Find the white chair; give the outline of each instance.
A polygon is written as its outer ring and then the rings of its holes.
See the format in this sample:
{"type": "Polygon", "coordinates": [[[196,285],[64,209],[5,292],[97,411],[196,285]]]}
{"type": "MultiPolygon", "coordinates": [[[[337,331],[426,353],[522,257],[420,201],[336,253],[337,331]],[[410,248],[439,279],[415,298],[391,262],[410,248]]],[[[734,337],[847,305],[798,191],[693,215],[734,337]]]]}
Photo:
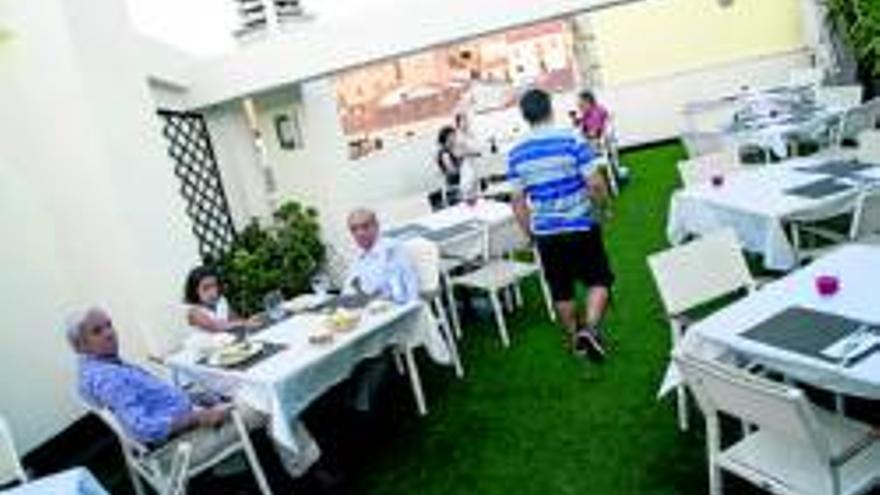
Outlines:
{"type": "Polygon", "coordinates": [[[458,286],[487,292],[493,310],[502,345],[509,348],[510,340],[500,296],[502,291],[509,297],[509,290],[513,290],[515,295],[512,299],[521,304],[522,298],[518,285],[521,281],[537,274],[550,319],[555,317],[548,287],[544,278],[540,260],[535,254],[535,262],[526,262],[513,259],[513,252],[529,244],[517,227],[514,220],[487,227],[485,237],[486,246],[482,255],[484,262],[478,269],[448,278],[452,287],[458,286]]]}
{"type": "Polygon", "coordinates": [[[415,195],[397,198],[382,202],[377,205],[375,209],[381,224],[384,228],[393,228],[424,216],[429,215],[432,211],[430,203],[426,194],[417,194],[415,195]]]}
{"type": "Polygon", "coordinates": [[[852,221],[858,198],[846,195],[823,204],[822,209],[805,211],[793,216],[786,218],[788,230],[797,266],[821,256],[838,245],[848,241],[847,232],[838,232],[836,228],[828,223],[833,219],[847,217],[852,221]]]}
{"type": "Polygon", "coordinates": [[[740,170],[742,167],[736,155],[730,151],[724,150],[681,161],[678,162],[678,169],[683,185],[687,188],[709,183],[715,175],[726,176],[740,170]]]}
{"type": "Polygon", "coordinates": [[[722,471],[736,475],[772,493],[788,495],[853,495],[866,493],[880,481],[880,443],[872,435],[870,426],[818,408],[809,403],[803,391],[784,384],[771,381],[740,369],[679,354],[673,358],[705,417],[709,473],[709,494],[722,495],[722,471]],[[741,419],[754,427],[743,430],[743,438],[722,447],[719,412],[741,419]]]}
{"type": "MultiPolygon", "coordinates": [[[[735,233],[732,229],[723,229],[690,242],[649,256],[648,263],[669,320],[672,348],[676,349],[687,327],[692,322],[687,318],[686,313],[704,304],[744,289],[751,292],[757,288],[757,284],[748,269],[735,233]]],[[[679,428],[685,431],[688,427],[687,401],[685,391],[680,385],[677,390],[679,428]]]]}
{"type": "Polygon", "coordinates": [[[685,132],[681,137],[689,157],[692,158],[708,154],[722,151],[727,147],[727,143],[723,134],[716,132],[685,132]]]}
{"type": "Polygon", "coordinates": [[[858,148],[856,152],[856,157],[861,161],[880,165],[880,130],[873,129],[869,129],[860,132],[857,136],[858,148]]]}
{"type": "Polygon", "coordinates": [[[850,240],[857,242],[863,242],[873,244],[880,244],[880,186],[874,186],[861,192],[857,202],[849,235],[850,240]]]}
{"type": "Polygon", "coordinates": [[[8,423],[4,417],[0,415],[0,486],[14,482],[25,483],[28,481],[28,477],[23,467],[15,446],[13,435],[8,423]]]}
{"type": "Polygon", "coordinates": [[[420,293],[423,300],[428,303],[438,319],[441,331],[449,349],[457,376],[463,377],[463,369],[452,328],[443,303],[441,283],[440,250],[436,244],[423,238],[413,238],[403,243],[403,247],[414,264],[418,273],[420,293]]]}
{"type": "Polygon", "coordinates": [[[844,110],[853,107],[857,106],[862,102],[863,88],[859,85],[844,85],[840,86],[822,86],[816,89],[816,102],[832,109],[844,110]]]}
{"type": "Polygon", "coordinates": [[[859,135],[864,131],[875,129],[880,117],[880,97],[878,97],[851,108],[845,112],[840,122],[835,138],[836,146],[839,147],[847,140],[857,140],[859,135]]]}
{"type": "Polygon", "coordinates": [[[192,448],[191,444],[185,442],[181,442],[176,451],[173,458],[166,488],[162,495],[185,495],[189,479],[188,475],[190,464],[192,448]]]}
{"type": "Polygon", "coordinates": [[[822,84],[825,78],[825,73],[823,69],[818,67],[806,67],[789,70],[789,84],[793,86],[818,86],[822,84]]]}
{"type": "MultiPolygon", "coordinates": [[[[146,495],[143,480],[157,493],[164,494],[173,486],[172,469],[162,466],[155,450],[128,436],[111,411],[104,408],[94,408],[87,404],[90,408],[116,435],[119,441],[134,488],[137,495],[146,495]]],[[[273,495],[249,437],[248,430],[238,411],[233,410],[230,416],[238,438],[209,459],[190,466],[186,471],[186,479],[192,478],[219,464],[230,456],[239,452],[243,452],[262,495],[273,495]]]]}

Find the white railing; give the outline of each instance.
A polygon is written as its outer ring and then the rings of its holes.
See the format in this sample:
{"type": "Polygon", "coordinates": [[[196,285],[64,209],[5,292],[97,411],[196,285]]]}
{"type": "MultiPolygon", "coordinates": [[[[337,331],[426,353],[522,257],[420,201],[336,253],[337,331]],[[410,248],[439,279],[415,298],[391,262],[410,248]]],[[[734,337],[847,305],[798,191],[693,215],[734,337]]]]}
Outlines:
{"type": "Polygon", "coordinates": [[[239,39],[247,38],[254,34],[277,31],[292,22],[301,20],[306,18],[300,0],[232,0],[235,5],[239,20],[238,26],[233,33],[239,39]]]}

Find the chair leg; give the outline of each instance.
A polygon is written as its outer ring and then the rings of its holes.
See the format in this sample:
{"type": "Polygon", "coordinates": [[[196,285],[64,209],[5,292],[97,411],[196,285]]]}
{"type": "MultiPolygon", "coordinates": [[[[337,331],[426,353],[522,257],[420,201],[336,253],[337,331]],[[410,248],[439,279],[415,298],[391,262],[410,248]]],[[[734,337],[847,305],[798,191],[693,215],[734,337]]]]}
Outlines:
{"type": "Polygon", "coordinates": [[[722,474],[717,462],[717,451],[720,444],[719,441],[717,427],[712,420],[707,420],[706,426],[707,430],[706,432],[709,475],[709,491],[710,495],[722,495],[723,488],[722,483],[722,474]]]}
{"type": "Polygon", "coordinates": [[[539,279],[542,293],[550,321],[555,323],[556,319],[556,313],[553,304],[552,296],[550,292],[549,286],[544,277],[543,274],[539,274],[539,279]]]}
{"type": "Polygon", "coordinates": [[[502,289],[503,299],[503,309],[508,312],[512,313],[515,309],[514,302],[514,297],[512,291],[512,287],[509,286],[502,289]]]}
{"type": "Polygon", "coordinates": [[[407,369],[411,384],[418,413],[421,417],[427,415],[427,409],[419,373],[411,348],[408,346],[404,345],[403,352],[404,358],[406,363],[407,369]]]}
{"type": "Polygon", "coordinates": [[[454,297],[454,288],[448,278],[444,277],[445,279],[443,284],[445,288],[447,302],[449,309],[452,326],[456,339],[462,339],[462,334],[460,320],[457,310],[456,301],[454,297]]]}
{"type": "Polygon", "coordinates": [[[498,329],[501,340],[504,347],[510,347],[510,341],[507,329],[503,310],[497,291],[493,290],[489,290],[489,298],[491,302],[495,316],[498,329]]]}
{"type": "Polygon", "coordinates": [[[250,440],[249,433],[240,416],[237,412],[233,412],[232,418],[240,436],[244,453],[252,471],[261,494],[264,495],[273,495],[253,446],[250,440]]]}
{"type": "Polygon", "coordinates": [[[518,282],[513,285],[514,294],[514,298],[515,308],[521,308],[524,304],[524,300],[521,288],[519,282],[518,282]]]}
{"type": "Polygon", "coordinates": [[[457,377],[462,378],[464,374],[455,338],[453,334],[439,295],[431,299],[431,306],[436,313],[440,323],[441,331],[450,353],[457,377]]]}
{"type": "MultiPolygon", "coordinates": [[[[686,387],[681,383],[676,388],[678,423],[680,431],[687,431],[689,428],[689,420],[686,387]]],[[[683,329],[681,323],[673,318],[670,322],[670,328],[672,348],[674,350],[677,348],[683,334],[683,329]]]]}
{"type": "Polygon", "coordinates": [[[400,352],[394,351],[396,352],[392,352],[394,363],[395,363],[395,367],[399,375],[404,375],[406,372],[405,366],[400,352]]]}
{"type": "Polygon", "coordinates": [[[143,482],[138,472],[132,466],[129,460],[126,457],[126,466],[136,495],[147,495],[143,482]]]}
{"type": "Polygon", "coordinates": [[[689,420],[687,398],[686,388],[682,385],[676,387],[677,401],[678,422],[680,431],[687,431],[689,428],[689,420]]]}

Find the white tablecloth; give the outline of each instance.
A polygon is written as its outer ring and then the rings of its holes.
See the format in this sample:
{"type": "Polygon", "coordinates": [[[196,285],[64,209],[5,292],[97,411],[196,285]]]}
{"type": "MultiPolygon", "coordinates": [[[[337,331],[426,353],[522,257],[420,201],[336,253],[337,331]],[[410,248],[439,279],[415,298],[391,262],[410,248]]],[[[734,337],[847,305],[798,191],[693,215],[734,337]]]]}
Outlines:
{"type": "MultiPolygon", "coordinates": [[[[749,168],[726,176],[722,186],[717,187],[707,184],[676,191],[671,198],[667,229],[668,240],[675,244],[682,242],[688,235],[701,235],[726,227],[733,227],[746,250],[763,255],[764,264],[768,269],[787,270],[795,267],[795,252],[785,232],[785,220],[826,216],[852,207],[857,197],[857,188],[817,199],[812,199],[786,194],[785,190],[819,180],[828,176],[797,170],[821,165],[829,159],[801,158],[772,165],[749,168]]],[[[880,171],[873,169],[860,175],[880,179],[880,171]]]]}
{"type": "Polygon", "coordinates": [[[86,468],[76,468],[35,480],[11,489],[0,491],[4,495],[110,495],[99,483],[86,468]]]}
{"type": "Polygon", "coordinates": [[[368,358],[374,357],[390,346],[425,347],[434,361],[443,364],[451,364],[450,355],[432,314],[423,302],[412,302],[373,316],[365,313],[356,329],[335,335],[333,342],[328,344],[314,344],[309,342],[310,331],[323,325],[324,315],[312,314],[295,315],[255,335],[254,340],[284,344],[287,349],[243,371],[224,370],[195,363],[196,357],[190,352],[184,350],[168,359],[169,364],[180,371],[207,379],[237,384],[237,397],[251,407],[271,415],[270,433],[280,444],[293,450],[298,449],[291,426],[308,405],[326,391],[349,376],[357,364],[368,358]]]}
{"type": "Polygon", "coordinates": [[[473,205],[461,203],[413,220],[412,223],[420,225],[432,230],[437,230],[471,221],[480,221],[490,225],[497,225],[507,222],[513,218],[513,211],[510,205],[506,203],[487,199],[480,199],[473,205]]]}
{"type": "MultiPolygon", "coordinates": [[[[684,353],[711,359],[739,355],[796,379],[830,391],[872,399],[880,399],[880,351],[875,353],[847,367],[758,342],[739,335],[788,307],[799,306],[818,311],[836,314],[857,320],[880,325],[880,247],[850,244],[839,248],[809,265],[765,286],[760,290],[736,302],[688,328],[677,350],[684,353]],[[818,275],[836,275],[840,280],[840,291],[831,297],[822,297],[816,291],[814,281],[818,275]]],[[[660,394],[669,390],[677,381],[677,373],[671,368],[660,394]]],[[[809,330],[821,332],[821,327],[809,330]]]]}

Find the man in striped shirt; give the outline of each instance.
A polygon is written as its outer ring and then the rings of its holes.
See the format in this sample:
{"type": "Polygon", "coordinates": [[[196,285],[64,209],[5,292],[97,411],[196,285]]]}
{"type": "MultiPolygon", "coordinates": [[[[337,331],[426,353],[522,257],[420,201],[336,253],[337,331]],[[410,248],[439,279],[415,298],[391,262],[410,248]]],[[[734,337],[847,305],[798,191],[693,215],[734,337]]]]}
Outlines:
{"type": "Polygon", "coordinates": [[[551,96],[539,88],[526,91],[520,101],[520,111],[532,130],[508,154],[508,176],[514,187],[513,208],[520,226],[536,243],[560,320],[573,341],[575,350],[600,358],[606,354],[598,327],[606,309],[610,288],[614,281],[602,240],[601,230],[593,203],[606,201],[607,194],[604,180],[592,163],[596,155],[585,140],[572,129],[554,127],[551,96]],[[574,300],[575,286],[578,281],[587,286],[586,313],[579,315],[574,300]]]}

